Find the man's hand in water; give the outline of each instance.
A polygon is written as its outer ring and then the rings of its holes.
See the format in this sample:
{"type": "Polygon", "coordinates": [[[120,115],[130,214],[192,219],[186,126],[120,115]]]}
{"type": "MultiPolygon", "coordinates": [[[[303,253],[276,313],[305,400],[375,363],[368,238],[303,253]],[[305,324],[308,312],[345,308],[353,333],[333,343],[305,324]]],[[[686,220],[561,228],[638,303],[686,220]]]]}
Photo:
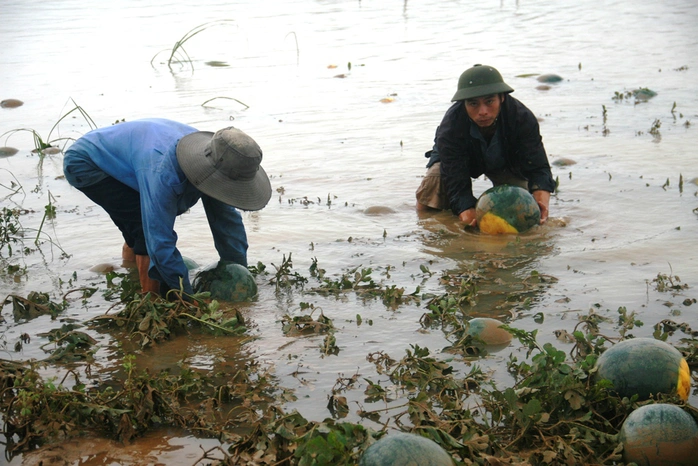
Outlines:
{"type": "Polygon", "coordinates": [[[541,216],[540,217],[540,224],[545,223],[548,217],[549,211],[550,192],[543,190],[535,190],[532,194],[538,205],[540,209],[541,216]]]}
{"type": "Polygon", "coordinates": [[[476,210],[474,207],[464,211],[459,214],[459,218],[461,222],[463,222],[467,226],[471,226],[473,227],[477,225],[476,210]]]}

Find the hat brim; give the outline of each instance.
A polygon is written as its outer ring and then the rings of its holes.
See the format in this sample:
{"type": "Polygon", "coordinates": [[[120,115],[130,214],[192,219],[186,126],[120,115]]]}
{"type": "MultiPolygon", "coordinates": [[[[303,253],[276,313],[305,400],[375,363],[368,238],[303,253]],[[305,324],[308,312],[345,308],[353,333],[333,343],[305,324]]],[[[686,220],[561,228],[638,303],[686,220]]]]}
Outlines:
{"type": "Polygon", "coordinates": [[[459,89],[454,95],[451,102],[486,96],[494,94],[514,92],[514,89],[502,82],[468,88],[459,89]]]}
{"type": "Polygon", "coordinates": [[[176,152],[178,163],[189,180],[201,180],[193,184],[202,192],[218,200],[241,210],[250,211],[260,210],[267,205],[272,194],[270,179],[264,170],[260,165],[253,179],[245,180],[231,179],[224,175],[213,166],[211,157],[206,157],[205,153],[215,133],[206,131],[198,131],[185,136],[177,144],[176,152]]]}

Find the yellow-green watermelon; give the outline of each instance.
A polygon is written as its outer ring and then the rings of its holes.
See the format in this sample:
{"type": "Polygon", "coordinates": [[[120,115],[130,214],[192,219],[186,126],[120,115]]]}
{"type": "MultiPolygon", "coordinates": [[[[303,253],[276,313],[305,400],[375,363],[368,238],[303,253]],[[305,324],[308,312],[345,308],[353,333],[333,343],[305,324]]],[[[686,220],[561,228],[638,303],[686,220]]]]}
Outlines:
{"type": "Polygon", "coordinates": [[[478,226],[481,232],[489,234],[514,234],[521,233],[540,223],[540,209],[534,198],[527,190],[517,186],[507,185],[500,185],[489,189],[480,196],[476,205],[476,216],[478,226]]]}
{"type": "Polygon", "coordinates": [[[629,414],[622,425],[619,436],[619,441],[623,443],[623,458],[626,464],[633,462],[640,466],[690,466],[698,463],[698,425],[692,416],[678,406],[671,404],[650,404],[638,408],[629,414]]]}
{"type": "Polygon", "coordinates": [[[678,394],[681,399],[687,400],[689,395],[691,381],[690,370],[686,361],[678,350],[668,343],[652,338],[636,338],[619,342],[605,351],[598,359],[596,365],[598,379],[606,379],[612,381],[614,390],[622,397],[631,397],[638,394],[638,400],[645,400],[658,393],[669,394],[678,394]]]}
{"type": "Polygon", "coordinates": [[[258,291],[254,277],[250,271],[245,266],[238,264],[221,261],[210,265],[198,273],[194,279],[192,286],[196,293],[200,292],[209,291],[212,298],[224,301],[235,302],[249,301],[256,296],[258,291]]]}
{"type": "Polygon", "coordinates": [[[440,446],[430,439],[414,434],[399,432],[391,432],[366,449],[359,462],[359,466],[454,466],[453,458],[440,446]]]}
{"type": "Polygon", "coordinates": [[[478,340],[476,343],[481,343],[485,346],[495,348],[508,346],[512,340],[512,334],[502,328],[503,322],[492,318],[480,317],[469,320],[466,332],[478,340]]]}

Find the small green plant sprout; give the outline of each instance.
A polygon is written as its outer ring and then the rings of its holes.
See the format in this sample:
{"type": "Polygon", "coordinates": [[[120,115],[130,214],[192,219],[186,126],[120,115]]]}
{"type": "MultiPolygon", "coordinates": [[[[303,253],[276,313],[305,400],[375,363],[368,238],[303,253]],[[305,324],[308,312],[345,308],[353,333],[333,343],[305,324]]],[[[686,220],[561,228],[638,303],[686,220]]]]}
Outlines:
{"type": "Polygon", "coordinates": [[[632,97],[632,93],[631,91],[627,91],[621,92],[615,91],[613,96],[612,99],[617,101],[621,101],[630,99],[632,97]]]}
{"type": "Polygon", "coordinates": [[[317,258],[315,257],[314,257],[311,264],[309,268],[310,274],[311,276],[316,278],[320,280],[325,276],[326,270],[320,267],[319,267],[317,258]]]}
{"type": "Polygon", "coordinates": [[[276,270],[275,276],[270,279],[270,283],[274,284],[277,290],[281,288],[288,288],[292,285],[301,288],[307,283],[308,279],[297,272],[293,270],[292,253],[290,253],[287,259],[284,253],[281,265],[277,267],[273,262],[272,265],[276,270]]]}
{"type": "Polygon", "coordinates": [[[192,60],[183,45],[197,35],[213,27],[232,24],[235,20],[226,19],[213,21],[197,26],[189,31],[177,41],[171,49],[166,49],[159,52],[151,59],[151,67],[157,56],[164,52],[169,52],[167,63],[168,68],[172,69],[172,64],[188,64],[193,67],[192,60]]]}
{"type": "Polygon", "coordinates": [[[39,244],[39,239],[45,222],[47,219],[51,220],[55,219],[56,215],[56,209],[52,201],[56,201],[49,190],[48,195],[49,200],[48,203],[45,207],[45,211],[35,239],[35,244],[39,244]]]}
{"type": "Polygon", "coordinates": [[[13,245],[17,244],[21,245],[22,241],[22,226],[19,220],[20,213],[19,209],[10,209],[6,207],[3,207],[0,213],[0,257],[2,257],[4,250],[9,258],[13,255],[13,245]]]}
{"type": "MultiPolygon", "coordinates": [[[[682,284],[680,277],[675,275],[658,273],[657,277],[651,281],[655,288],[657,292],[678,292],[684,290],[688,288],[688,284],[682,284]]],[[[648,288],[651,282],[648,282],[648,288]]]]}
{"type": "Polygon", "coordinates": [[[610,131],[607,127],[607,109],[605,105],[602,105],[602,111],[603,125],[602,134],[603,136],[607,136],[610,132],[610,131]]]}
{"type": "Polygon", "coordinates": [[[434,273],[435,272],[431,272],[431,271],[427,265],[421,264],[420,266],[420,270],[422,273],[431,277],[434,273]]]}
{"type": "Polygon", "coordinates": [[[638,104],[649,100],[657,95],[657,93],[647,88],[638,88],[633,90],[618,92],[619,91],[614,92],[613,100],[620,102],[625,100],[627,101],[634,97],[634,104],[638,104]]]}
{"type": "Polygon", "coordinates": [[[655,119],[649,131],[650,135],[651,133],[656,141],[661,139],[661,134],[659,130],[660,126],[661,128],[661,123],[660,119],[655,119]]]}
{"type": "MultiPolygon", "coordinates": [[[[62,257],[67,257],[67,253],[63,250],[57,242],[43,231],[43,226],[46,219],[51,220],[55,218],[56,212],[55,207],[51,199],[56,200],[49,192],[49,202],[45,207],[45,212],[38,230],[28,229],[21,225],[20,218],[21,214],[27,213],[25,209],[3,207],[0,213],[0,259],[8,259],[14,255],[18,251],[25,256],[36,251],[25,244],[25,239],[36,232],[34,239],[34,244],[40,248],[42,238],[59,249],[62,257]]],[[[7,272],[14,273],[20,270],[15,266],[10,266],[7,272]]]]}

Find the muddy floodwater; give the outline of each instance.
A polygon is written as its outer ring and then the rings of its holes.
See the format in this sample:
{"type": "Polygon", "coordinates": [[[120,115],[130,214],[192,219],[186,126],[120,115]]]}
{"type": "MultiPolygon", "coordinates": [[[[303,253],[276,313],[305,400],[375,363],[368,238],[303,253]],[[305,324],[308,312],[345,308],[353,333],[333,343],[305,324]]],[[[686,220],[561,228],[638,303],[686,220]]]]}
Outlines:
{"type": "MultiPolygon", "coordinates": [[[[81,112],[62,117],[78,105],[98,127],[145,117],[171,118],[210,132],[234,124],[260,144],[275,195],[265,210],[243,214],[249,241],[249,264],[264,264],[271,275],[258,275],[259,298],[238,307],[250,324],[244,337],[181,336],[136,353],[136,365],[156,371],[182,365],[213,371],[221,364],[242,367],[251,361],[269,369],[278,387],[289,394],[282,406],[315,421],[329,417],[328,399],[338,378],[359,374],[356,385],[344,393],[349,409],[346,420],[382,428],[356,413],[365,407],[366,380],[385,381],[366,356],[381,351],[399,359],[415,344],[463,369],[478,363],[503,387],[510,381],[504,366],[510,353],[525,355],[518,342],[474,361],[440,351],[450,344],[444,331],[419,324],[429,298],[446,292],[442,276],[486,270],[488,278],[470,315],[497,318],[565,351],[571,344],[559,336],[572,332],[580,316],[593,311],[610,319],[604,324],[611,333],[621,307],[645,324],[632,329],[633,336],[652,336],[655,324],[664,320],[698,326],[698,92],[698,13],[692,0],[616,0],[359,1],[301,0],[283,1],[141,2],[133,0],[114,2],[8,0],[0,8],[0,100],[17,99],[23,104],[0,108],[0,146],[11,148],[0,155],[0,196],[2,207],[22,209],[23,241],[34,249],[37,235],[41,247],[31,253],[1,251],[0,297],[45,291],[58,301],[69,290],[85,286],[106,288],[104,269],[121,270],[121,236],[106,214],[63,179],[61,151],[35,154],[32,130],[61,150],[91,127],[81,112]],[[421,179],[436,126],[449,106],[460,73],[477,62],[495,66],[537,118],[559,190],[551,197],[549,222],[520,236],[491,237],[464,230],[451,213],[417,214],[413,195],[421,179]],[[273,271],[289,257],[295,272],[309,279],[306,290],[318,284],[309,271],[315,264],[330,278],[368,269],[374,282],[418,297],[396,306],[354,293],[328,296],[270,284],[273,271]],[[337,353],[322,353],[323,336],[286,336],[281,321],[309,312],[301,304],[317,307],[334,322],[337,353]],[[173,45],[195,27],[215,22],[184,44],[189,61],[167,64],[173,45]],[[527,286],[531,275],[546,277],[546,286],[527,286]],[[560,82],[540,83],[538,75],[559,74],[560,82]],[[656,285],[664,279],[681,285],[669,292],[656,285]],[[55,208],[55,218],[44,219],[48,205],[55,208]],[[651,89],[653,96],[633,91],[651,89]]],[[[62,443],[62,455],[74,464],[193,464],[215,441],[182,430],[154,430],[127,447],[97,439],[62,443]]],[[[59,317],[15,318],[8,304],[3,310],[0,331],[3,359],[22,361],[45,359],[46,333],[67,321],[80,323],[106,312],[111,304],[97,295],[85,303],[76,298],[59,317]]],[[[180,253],[204,267],[218,260],[200,203],[176,221],[180,253]]],[[[93,383],[108,380],[121,366],[125,349],[112,335],[86,329],[100,344],[90,369],[93,383]]],[[[30,453],[3,459],[10,465],[37,464],[30,453]]],[[[474,182],[476,196],[490,186],[487,179],[474,182]]],[[[63,378],[64,369],[57,367],[45,375],[63,378]]]]}

